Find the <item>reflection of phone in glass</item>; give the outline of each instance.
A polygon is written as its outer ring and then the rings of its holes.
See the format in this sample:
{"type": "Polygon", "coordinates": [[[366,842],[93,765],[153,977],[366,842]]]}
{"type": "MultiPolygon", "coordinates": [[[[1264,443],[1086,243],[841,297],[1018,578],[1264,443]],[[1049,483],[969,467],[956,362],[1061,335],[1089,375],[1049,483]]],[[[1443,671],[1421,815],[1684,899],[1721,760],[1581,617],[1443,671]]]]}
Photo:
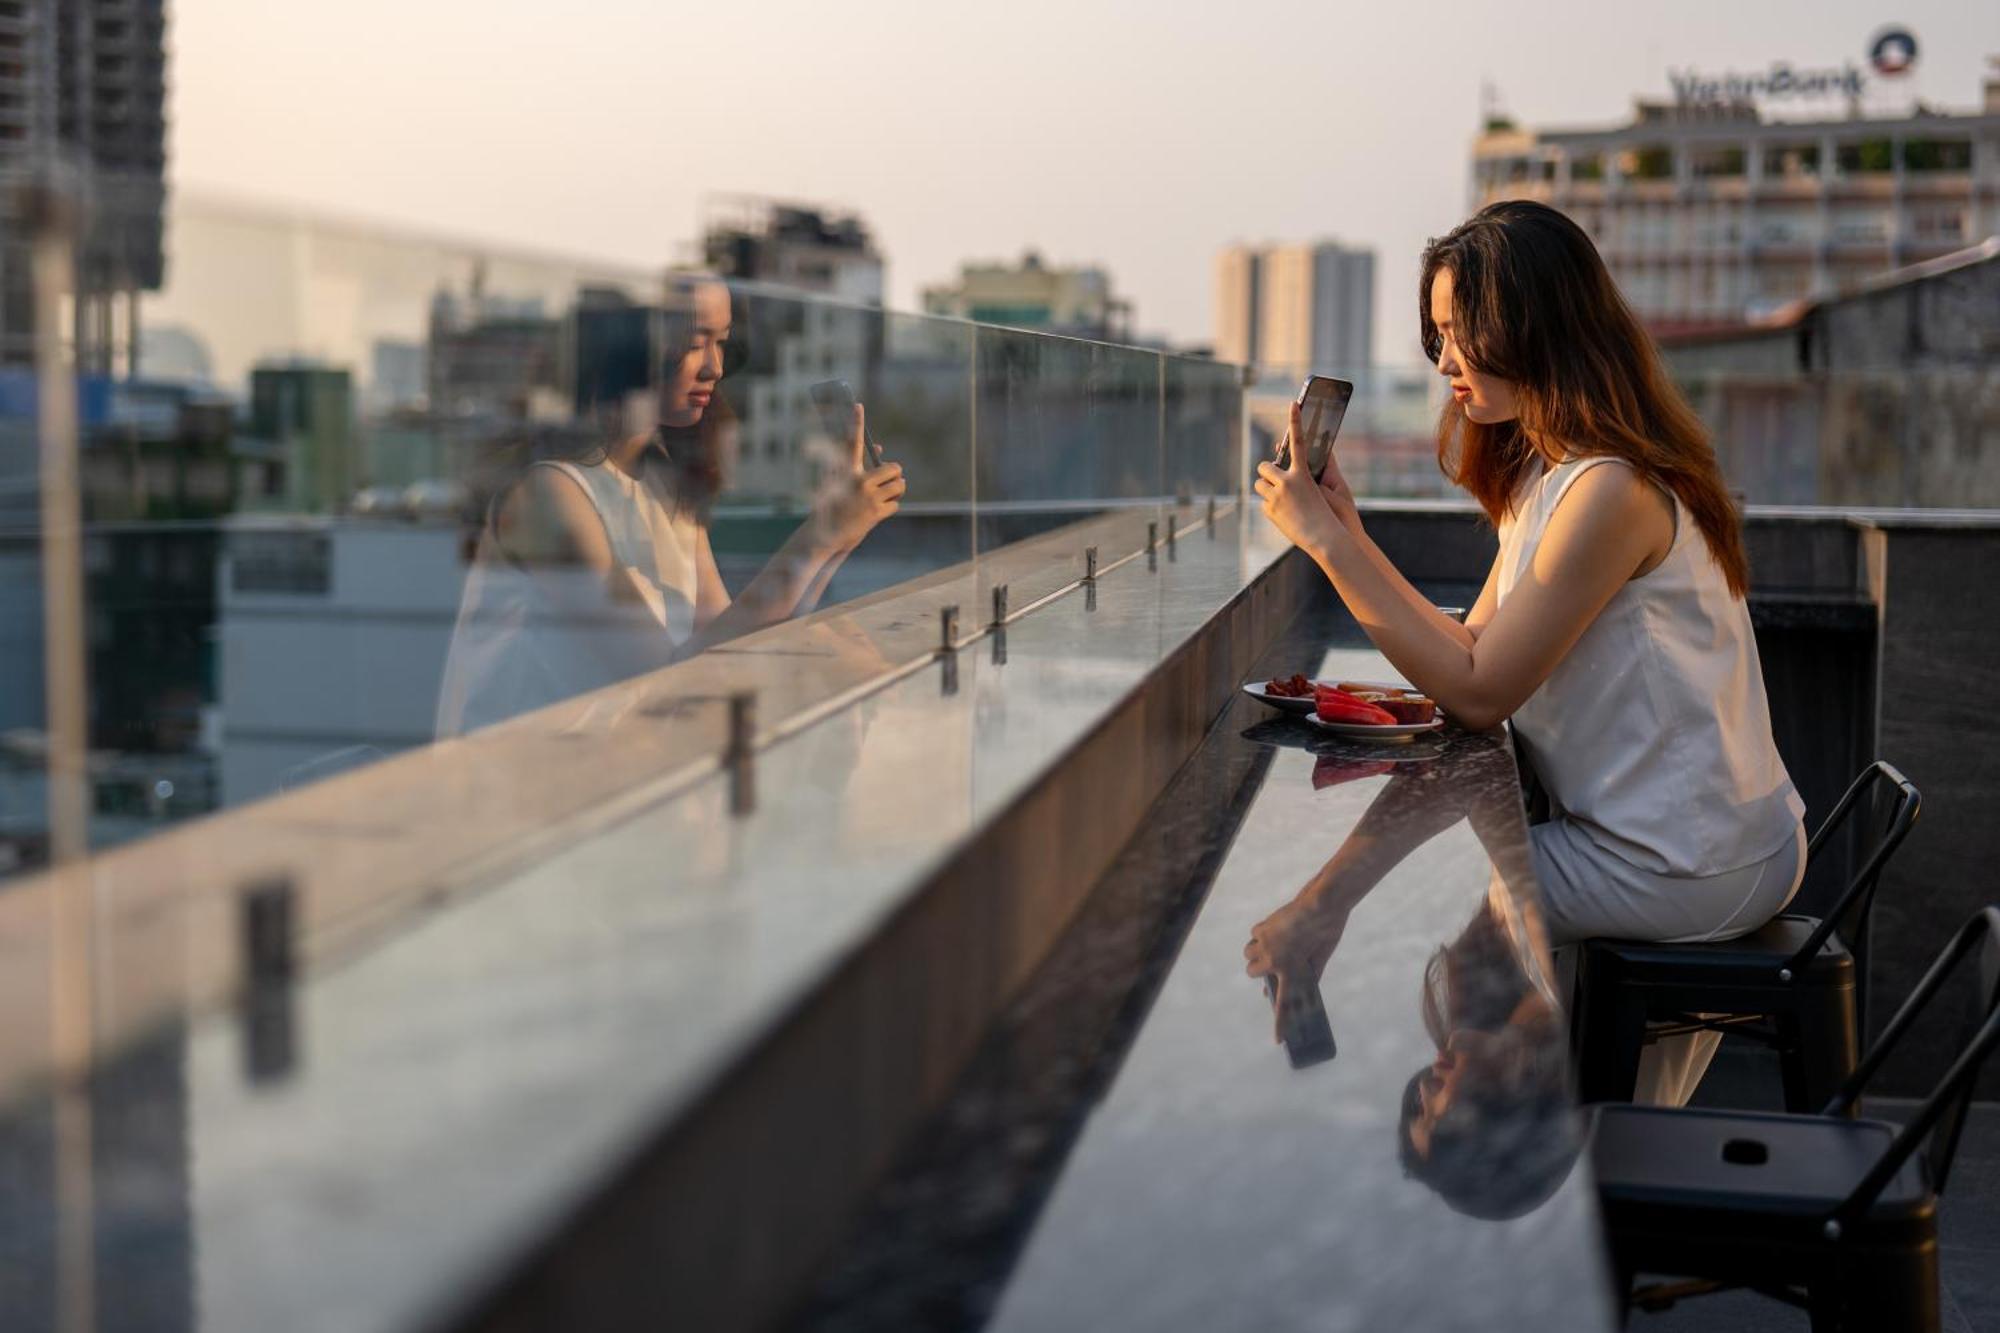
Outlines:
{"type": "MultiPolygon", "coordinates": [[[[1317,480],[1324,471],[1353,392],[1352,383],[1331,377],[1314,374],[1305,379],[1297,400],[1301,413],[1301,430],[1305,443],[1305,461],[1309,472],[1317,480]]],[[[1280,444],[1278,460],[1279,467],[1290,467],[1289,438],[1280,444]]]]}
{"type": "Polygon", "coordinates": [[[1266,995],[1273,1007],[1279,1036],[1285,1046],[1291,1067],[1301,1069],[1333,1059],[1336,1054],[1336,1044],[1318,983],[1314,981],[1287,987],[1284,993],[1284,1004],[1280,1007],[1277,977],[1268,974],[1265,978],[1266,995]]]}
{"type": "MultiPolygon", "coordinates": [[[[811,386],[810,394],[819,414],[822,426],[831,439],[840,443],[848,442],[851,438],[856,399],[848,382],[838,379],[820,381],[811,386]]],[[[867,466],[879,466],[883,460],[882,449],[871,436],[863,434],[867,466]]]]}

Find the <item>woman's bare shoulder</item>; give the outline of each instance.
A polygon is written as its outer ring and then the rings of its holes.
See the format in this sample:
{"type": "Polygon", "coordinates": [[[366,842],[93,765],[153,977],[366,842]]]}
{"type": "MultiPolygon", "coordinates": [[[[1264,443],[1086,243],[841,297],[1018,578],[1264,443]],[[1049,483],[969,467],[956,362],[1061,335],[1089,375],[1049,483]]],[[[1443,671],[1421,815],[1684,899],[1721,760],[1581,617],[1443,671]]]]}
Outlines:
{"type": "Polygon", "coordinates": [[[1675,511],[1672,496],[1625,458],[1610,456],[1598,460],[1611,466],[1592,465],[1584,468],[1562,495],[1550,523],[1581,535],[1616,536],[1621,545],[1637,545],[1656,560],[1672,542],[1675,529],[1675,511]]]}
{"type": "Polygon", "coordinates": [[[503,550],[510,556],[525,563],[590,565],[609,568],[611,554],[599,516],[584,488],[561,468],[547,466],[530,467],[504,493],[496,512],[496,535],[503,550]]]}

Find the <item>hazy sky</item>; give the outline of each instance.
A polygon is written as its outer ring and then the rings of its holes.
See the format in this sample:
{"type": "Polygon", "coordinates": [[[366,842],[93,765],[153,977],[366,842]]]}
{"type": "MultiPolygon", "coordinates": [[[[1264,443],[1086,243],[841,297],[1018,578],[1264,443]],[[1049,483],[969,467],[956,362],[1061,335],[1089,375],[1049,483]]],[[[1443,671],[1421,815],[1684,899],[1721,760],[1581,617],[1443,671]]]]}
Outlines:
{"type": "Polygon", "coordinates": [[[653,264],[681,256],[705,193],[743,191],[846,204],[866,214],[889,261],[891,304],[913,308],[919,287],[951,277],[960,259],[1012,257],[1032,245],[1054,262],[1103,262],[1135,305],[1141,330],[1208,340],[1213,252],[1233,240],[1325,236],[1377,248],[1377,360],[1415,360],[1414,269],[1423,240],[1461,219],[1483,79],[1524,125],[1616,123],[1636,95],[1667,96],[1669,69],[1760,71],[1779,58],[1801,66],[1864,63],[1869,36],[1890,20],[1910,26],[1923,46],[1913,91],[1944,107],[1975,107],[1987,54],[2000,55],[2000,6],[1975,0],[1901,0],[1897,11],[1848,0],[1685,0],[1636,6],[1580,0],[1476,8],[1412,3],[1106,3],[772,0],[698,4],[634,0],[342,0],[336,4],[171,0],[170,114],[173,179],[547,249],[653,264]]]}

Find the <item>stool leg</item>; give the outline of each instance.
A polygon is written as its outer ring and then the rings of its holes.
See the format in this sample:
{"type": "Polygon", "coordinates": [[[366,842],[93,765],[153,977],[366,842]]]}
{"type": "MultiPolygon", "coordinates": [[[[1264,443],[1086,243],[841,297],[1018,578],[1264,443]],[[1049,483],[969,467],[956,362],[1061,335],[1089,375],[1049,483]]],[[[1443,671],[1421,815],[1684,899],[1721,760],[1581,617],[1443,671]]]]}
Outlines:
{"type": "Polygon", "coordinates": [[[1900,1333],[1940,1333],[1941,1313],[1936,1247],[1934,1243],[1890,1252],[1830,1254],[1828,1266],[1809,1291],[1812,1333],[1867,1333],[1872,1330],[1896,1330],[1900,1333]]]}
{"type": "Polygon", "coordinates": [[[1629,987],[1590,987],[1587,982],[1580,989],[1579,1011],[1576,1015],[1579,1095],[1581,1101],[1632,1101],[1645,1040],[1646,1014],[1643,996],[1629,987]]]}
{"type": "MultiPolygon", "coordinates": [[[[1781,1058],[1787,1112],[1804,1114],[1818,1114],[1852,1072],[1858,1060],[1853,994],[1850,990],[1835,990],[1812,998],[1783,1020],[1789,1037],[1781,1058]]],[[[1858,1114],[1858,1108],[1850,1108],[1850,1114],[1858,1114]]]]}

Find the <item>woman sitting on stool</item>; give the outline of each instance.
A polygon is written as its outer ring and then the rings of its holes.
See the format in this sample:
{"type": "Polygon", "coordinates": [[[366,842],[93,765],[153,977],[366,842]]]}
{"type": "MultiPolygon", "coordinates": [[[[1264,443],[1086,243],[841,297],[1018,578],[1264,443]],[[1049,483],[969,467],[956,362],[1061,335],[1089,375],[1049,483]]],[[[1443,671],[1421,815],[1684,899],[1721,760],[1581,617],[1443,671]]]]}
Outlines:
{"type": "MultiPolygon", "coordinates": [[[[1759,928],[1789,902],[1804,872],[1803,806],[1776,751],[1746,597],[1748,574],[1737,515],[1702,425],[1665,375],[1656,351],[1583,231],[1556,210],[1526,201],[1491,205],[1426,249],[1419,284],[1423,346],[1453,390],[1438,427],[1440,466],[1479,501],[1500,532],[1500,552],[1464,625],[1437,611],[1371,542],[1336,463],[1315,482],[1293,448],[1289,468],[1261,463],[1256,488],[1270,521],[1315,560],[1382,654],[1457,721],[1476,730],[1511,721],[1514,738],[1552,800],[1552,818],[1530,830],[1551,943],[1597,936],[1675,942],[1727,939],[1759,928]]],[[[1679,1104],[1691,1094],[1718,1041],[1711,1033],[1648,1046],[1639,1099],[1679,1104]]]]}

